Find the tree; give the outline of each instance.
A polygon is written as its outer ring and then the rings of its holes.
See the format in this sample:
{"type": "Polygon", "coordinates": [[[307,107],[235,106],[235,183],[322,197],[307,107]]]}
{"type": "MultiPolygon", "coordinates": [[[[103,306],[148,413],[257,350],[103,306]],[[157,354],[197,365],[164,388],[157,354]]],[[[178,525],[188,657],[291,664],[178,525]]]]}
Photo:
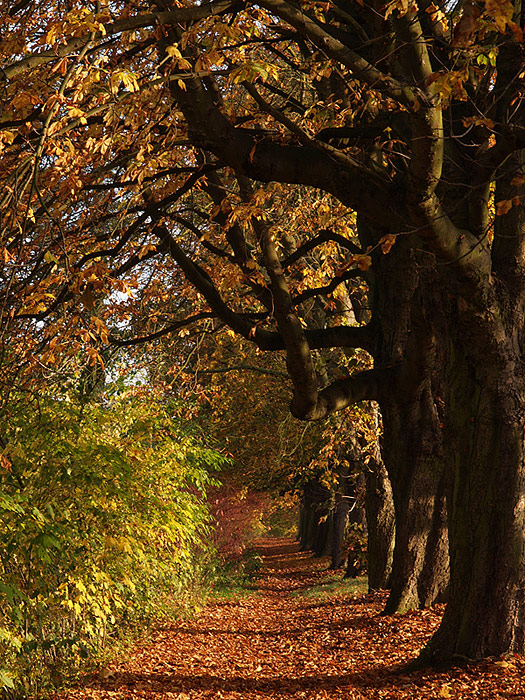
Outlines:
{"type": "Polygon", "coordinates": [[[396,529],[392,606],[397,609],[434,600],[446,587],[446,536],[443,493],[447,492],[451,581],[449,601],[441,626],[426,651],[427,658],[476,657],[523,650],[523,434],[525,426],[522,365],[524,184],[522,7],[508,0],[452,6],[394,0],[390,4],[269,0],[255,3],[218,1],[207,3],[156,3],[148,13],[133,3],[62,9],[60,4],[21,2],[5,14],[6,95],[2,132],[4,175],[4,330],[32,363],[37,343],[47,345],[40,361],[49,362],[59,349],[75,352],[93,337],[125,344],[122,328],[129,312],[110,292],[132,290],[134,308],[140,296],[166,300],[162,328],[148,331],[149,337],[213,317],[263,350],[285,350],[293,389],[292,414],[304,420],[319,419],[366,398],[379,401],[384,421],[384,453],[392,482],[398,525],[417,521],[417,531],[396,529]],[[375,367],[319,383],[319,349],[360,347],[373,355],[375,367]],[[372,306],[372,318],[348,324],[348,302],[372,306]],[[314,302],[336,311],[330,324],[305,309],[314,302]],[[169,298],[169,288],[184,289],[183,303],[169,298]],[[307,256],[314,248],[323,264],[312,266],[307,256]],[[418,575],[408,580],[409,552],[418,575]],[[297,204],[295,220],[283,218],[297,204]]]}

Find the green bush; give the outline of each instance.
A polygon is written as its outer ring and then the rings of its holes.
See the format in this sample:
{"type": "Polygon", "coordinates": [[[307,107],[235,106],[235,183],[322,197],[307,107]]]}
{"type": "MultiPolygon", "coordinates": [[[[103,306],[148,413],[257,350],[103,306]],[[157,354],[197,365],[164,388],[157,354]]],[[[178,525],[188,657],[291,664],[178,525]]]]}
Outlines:
{"type": "Polygon", "coordinates": [[[175,411],[136,390],[106,398],[104,403],[79,405],[65,397],[44,399],[11,416],[6,430],[7,440],[0,468],[0,690],[11,697],[40,692],[85,657],[100,650],[121,625],[126,628],[169,613],[189,600],[204,571],[209,553],[210,520],[204,496],[213,472],[223,460],[216,452],[205,448],[191,435],[175,411]]]}

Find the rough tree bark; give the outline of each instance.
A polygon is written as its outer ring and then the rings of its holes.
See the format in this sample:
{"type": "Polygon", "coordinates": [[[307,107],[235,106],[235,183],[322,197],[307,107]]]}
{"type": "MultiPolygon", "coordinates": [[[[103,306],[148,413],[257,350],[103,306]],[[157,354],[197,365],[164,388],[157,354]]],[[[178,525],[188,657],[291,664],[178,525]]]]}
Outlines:
{"type": "Polygon", "coordinates": [[[340,569],[344,564],[343,544],[349,508],[349,503],[345,493],[338,491],[335,495],[335,500],[333,508],[333,519],[330,568],[334,570],[340,569]]]}
{"type": "Polygon", "coordinates": [[[395,537],[395,515],[391,484],[383,462],[378,454],[378,458],[370,461],[365,472],[366,494],[365,502],[368,537],[367,549],[368,561],[368,580],[369,590],[388,589],[391,585],[392,565],[395,537]]]}
{"type": "MultiPolygon", "coordinates": [[[[384,609],[387,614],[427,607],[445,598],[448,584],[448,550],[441,418],[438,409],[441,393],[441,362],[436,345],[435,320],[422,312],[423,302],[436,305],[435,273],[427,258],[425,268],[408,247],[407,241],[400,240],[388,256],[378,255],[373,268],[377,270],[372,286],[377,348],[375,355],[376,365],[392,368],[387,381],[383,383],[378,398],[383,420],[382,453],[391,485],[395,510],[395,544],[390,582],[390,596],[384,609]]],[[[359,227],[364,240],[371,239],[367,224],[360,220],[359,227]]]]}
{"type": "MultiPolygon", "coordinates": [[[[440,627],[422,654],[422,660],[438,661],[456,656],[475,658],[512,652],[523,653],[525,645],[525,373],[523,360],[525,349],[525,209],[522,202],[496,220],[491,273],[479,292],[450,281],[452,304],[449,317],[451,333],[447,401],[447,456],[449,491],[451,573],[450,598],[440,627]]],[[[525,154],[524,150],[510,161],[506,175],[499,179],[496,189],[496,202],[516,195],[516,185],[510,185],[514,175],[525,167],[525,154]]],[[[522,184],[518,191],[523,199],[525,188],[522,184]]]]}

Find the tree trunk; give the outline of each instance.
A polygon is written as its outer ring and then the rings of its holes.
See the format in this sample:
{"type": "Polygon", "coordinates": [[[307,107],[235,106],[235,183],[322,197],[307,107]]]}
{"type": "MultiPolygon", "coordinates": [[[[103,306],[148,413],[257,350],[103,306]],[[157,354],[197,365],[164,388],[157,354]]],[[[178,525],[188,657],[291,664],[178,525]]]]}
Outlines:
{"type": "MultiPolygon", "coordinates": [[[[387,614],[427,607],[445,598],[448,584],[448,550],[441,418],[439,414],[442,397],[442,363],[436,339],[436,324],[441,322],[439,310],[442,300],[437,297],[436,272],[432,255],[420,260],[410,248],[408,241],[399,239],[388,255],[377,254],[373,264],[378,273],[372,284],[374,317],[377,323],[377,338],[376,366],[391,368],[390,381],[385,384],[378,400],[383,420],[382,455],[392,488],[396,524],[390,595],[385,608],[387,614]],[[433,313],[423,313],[430,307],[433,313]]],[[[367,224],[359,220],[359,229],[365,240],[369,237],[367,224]]]]}
{"type": "MultiPolygon", "coordinates": [[[[525,207],[514,205],[507,215],[496,218],[492,255],[493,265],[486,298],[480,301],[467,290],[456,288],[449,320],[451,335],[446,427],[447,431],[448,501],[451,566],[450,599],[440,626],[421,656],[421,660],[442,661],[458,656],[473,658],[525,652],[525,370],[523,362],[525,347],[525,207]]],[[[511,183],[515,172],[525,164],[525,151],[509,163],[508,173],[497,183],[496,202],[515,196],[517,189],[511,183]]],[[[521,197],[525,196],[525,187],[521,186],[521,197]]]]}
{"type": "Polygon", "coordinates": [[[362,460],[356,440],[352,439],[351,453],[348,457],[351,464],[343,469],[339,477],[339,485],[334,497],[332,545],[331,552],[331,569],[343,568],[345,561],[345,557],[343,549],[347,524],[355,524],[366,527],[366,518],[364,508],[364,498],[362,497],[364,488],[364,477],[361,472],[354,476],[360,469],[362,460]]]}
{"type": "Polygon", "coordinates": [[[369,590],[386,589],[390,587],[395,533],[395,516],[391,485],[383,462],[378,454],[378,459],[371,460],[365,473],[366,485],[366,493],[365,502],[368,538],[368,582],[369,590]]]}
{"type": "Polygon", "coordinates": [[[329,495],[328,490],[317,481],[313,480],[305,485],[303,489],[300,546],[301,551],[311,550],[320,555],[324,555],[328,553],[330,548],[330,538],[331,526],[328,501],[329,495]]]}
{"type": "Polygon", "coordinates": [[[344,538],[348,515],[349,507],[349,502],[344,493],[340,491],[335,494],[335,501],[333,517],[331,556],[331,563],[330,568],[335,570],[343,567],[344,563],[343,546],[344,538]]]}
{"type": "Polygon", "coordinates": [[[330,513],[324,513],[318,509],[317,514],[317,518],[316,535],[312,549],[315,554],[320,557],[328,555],[331,549],[333,522],[333,515],[330,513]]]}
{"type": "MultiPolygon", "coordinates": [[[[433,448],[432,434],[428,426],[410,411],[409,415],[398,406],[396,413],[383,409],[387,416],[384,442],[392,487],[396,519],[396,537],[393,557],[390,595],[384,610],[385,614],[392,614],[418,608],[424,608],[446,600],[449,574],[449,562],[445,495],[445,480],[442,455],[425,452],[425,448],[433,448]],[[388,431],[394,426],[405,434],[400,440],[398,431],[393,435],[388,431]]],[[[421,407],[420,402],[414,402],[411,407],[421,407]]]]}
{"type": "Polygon", "coordinates": [[[432,405],[430,392],[426,391],[419,399],[408,404],[383,406],[384,424],[384,451],[389,465],[396,519],[396,533],[391,582],[391,592],[385,608],[385,615],[417,608],[423,608],[444,600],[448,583],[448,548],[445,499],[445,479],[442,455],[439,448],[441,432],[432,430],[434,421],[438,423],[438,416],[429,415],[432,405]]]}
{"type": "Polygon", "coordinates": [[[301,524],[300,538],[299,542],[301,551],[311,550],[315,538],[316,516],[316,505],[313,501],[310,484],[306,484],[303,490],[301,509],[302,513],[301,524]]]}
{"type": "Polygon", "coordinates": [[[448,457],[451,487],[449,492],[451,576],[449,602],[440,627],[422,656],[434,660],[447,659],[456,655],[477,658],[511,652],[523,652],[525,627],[525,572],[524,561],[525,503],[524,444],[525,422],[525,381],[520,359],[514,355],[514,337],[499,338],[500,351],[508,357],[499,357],[500,363],[493,362],[481,332],[471,339],[478,347],[469,349],[468,356],[455,346],[455,360],[451,372],[451,390],[449,412],[449,426],[452,436],[448,457]]]}

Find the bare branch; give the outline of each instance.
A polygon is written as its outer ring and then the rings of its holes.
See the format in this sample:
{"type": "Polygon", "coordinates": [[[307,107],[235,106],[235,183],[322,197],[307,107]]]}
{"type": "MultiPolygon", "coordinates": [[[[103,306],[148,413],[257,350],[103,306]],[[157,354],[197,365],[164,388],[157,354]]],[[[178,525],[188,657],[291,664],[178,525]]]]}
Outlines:
{"type": "Polygon", "coordinates": [[[387,370],[378,370],[374,369],[355,374],[346,379],[337,381],[328,386],[319,393],[316,403],[307,412],[301,412],[295,403],[291,406],[291,411],[296,418],[303,420],[320,420],[335,412],[343,409],[364,400],[376,400],[380,390],[380,384],[384,381],[387,370]]]}
{"type": "Polygon", "coordinates": [[[153,333],[143,336],[125,339],[119,337],[113,334],[109,335],[109,344],[119,347],[134,346],[155,340],[199,321],[215,318],[215,314],[210,312],[201,312],[185,319],[173,323],[153,333]]]}
{"type": "Polygon", "coordinates": [[[342,274],[337,276],[328,284],[321,287],[312,287],[293,297],[294,306],[300,304],[311,298],[322,295],[326,295],[331,293],[341,284],[350,279],[362,278],[366,278],[366,273],[358,269],[354,269],[346,271],[342,274]]]}
{"type": "Polygon", "coordinates": [[[326,242],[330,241],[338,243],[341,247],[349,251],[354,254],[363,254],[364,251],[351,241],[343,236],[334,232],[330,229],[323,229],[314,237],[300,246],[291,254],[281,262],[282,267],[285,269],[302,258],[310,251],[326,242]]]}
{"type": "Polygon", "coordinates": [[[258,373],[286,379],[289,379],[289,375],[285,372],[268,368],[249,365],[241,363],[241,364],[223,368],[208,369],[204,370],[199,370],[197,374],[210,374],[227,373],[235,371],[250,371],[258,373]]]}

